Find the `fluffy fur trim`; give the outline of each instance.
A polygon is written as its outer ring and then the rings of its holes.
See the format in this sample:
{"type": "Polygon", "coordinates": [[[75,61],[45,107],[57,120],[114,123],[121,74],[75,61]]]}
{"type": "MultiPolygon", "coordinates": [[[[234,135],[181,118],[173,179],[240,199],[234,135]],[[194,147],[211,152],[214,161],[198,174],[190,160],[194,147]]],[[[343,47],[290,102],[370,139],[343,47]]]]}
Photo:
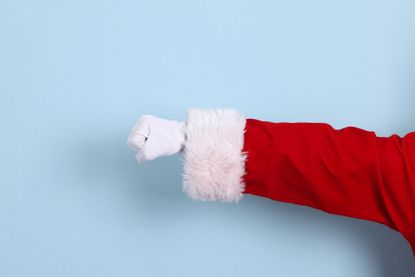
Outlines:
{"type": "Polygon", "coordinates": [[[243,148],[246,119],[234,109],[189,109],[186,125],[186,140],[184,150],[184,165],[183,190],[190,198],[200,200],[218,200],[224,202],[237,202],[242,196],[244,189],[243,176],[245,173],[245,167],[246,153],[242,152],[243,148]]]}

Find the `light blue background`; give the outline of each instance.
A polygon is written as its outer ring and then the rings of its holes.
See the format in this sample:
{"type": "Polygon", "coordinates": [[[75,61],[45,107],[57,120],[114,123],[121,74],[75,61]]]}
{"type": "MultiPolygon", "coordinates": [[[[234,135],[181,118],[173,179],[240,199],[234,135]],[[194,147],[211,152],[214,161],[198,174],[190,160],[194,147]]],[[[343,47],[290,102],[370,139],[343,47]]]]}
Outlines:
{"type": "Polygon", "coordinates": [[[415,129],[415,0],[371,0],[331,1],[327,0],[191,1],[97,1],[40,1],[0,0],[0,121],[1,125],[0,186],[0,276],[281,276],[382,277],[415,275],[415,260],[406,241],[397,233],[379,224],[330,215],[310,209],[249,196],[237,205],[189,201],[181,191],[182,160],[179,155],[137,165],[133,154],[126,146],[127,135],[138,117],[144,113],[184,121],[188,107],[234,107],[249,117],[273,121],[294,121],[327,122],[336,127],[351,125],[377,131],[378,135],[402,134],[415,129]]]}

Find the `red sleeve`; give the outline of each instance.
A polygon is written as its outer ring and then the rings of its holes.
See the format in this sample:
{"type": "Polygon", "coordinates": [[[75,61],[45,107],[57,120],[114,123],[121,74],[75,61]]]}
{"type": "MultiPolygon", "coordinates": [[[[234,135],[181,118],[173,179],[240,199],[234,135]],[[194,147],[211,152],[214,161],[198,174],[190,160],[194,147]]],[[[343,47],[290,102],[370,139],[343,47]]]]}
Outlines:
{"type": "Polygon", "coordinates": [[[284,202],[309,206],[330,213],[378,222],[386,225],[400,232],[409,242],[415,255],[415,132],[409,133],[402,137],[395,135],[388,137],[378,137],[374,132],[352,127],[336,129],[325,123],[289,123],[283,122],[275,123],[246,118],[234,109],[190,109],[186,126],[186,141],[184,151],[183,189],[191,199],[210,201],[237,202],[247,193],[265,197],[284,202]]]}
{"type": "Polygon", "coordinates": [[[246,119],[243,150],[247,155],[243,179],[245,185],[244,192],[285,202],[309,206],[330,213],[379,222],[399,231],[410,243],[415,254],[415,175],[415,131],[402,137],[395,135],[388,137],[377,137],[375,132],[363,130],[355,127],[348,127],[338,130],[325,123],[276,123],[250,119],[246,119]]]}

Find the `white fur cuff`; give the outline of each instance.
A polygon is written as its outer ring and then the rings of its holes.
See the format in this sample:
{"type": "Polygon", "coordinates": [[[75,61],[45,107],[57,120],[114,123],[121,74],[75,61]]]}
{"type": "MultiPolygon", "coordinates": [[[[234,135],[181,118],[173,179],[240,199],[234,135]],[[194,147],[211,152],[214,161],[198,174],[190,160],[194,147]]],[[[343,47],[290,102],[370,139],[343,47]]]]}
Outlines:
{"type": "Polygon", "coordinates": [[[184,166],[183,189],[190,198],[200,200],[219,200],[225,202],[237,202],[242,196],[244,189],[244,184],[242,178],[245,172],[245,167],[246,153],[242,152],[244,140],[245,125],[246,121],[244,117],[236,111],[232,109],[189,109],[186,125],[186,139],[184,151],[184,166]]]}

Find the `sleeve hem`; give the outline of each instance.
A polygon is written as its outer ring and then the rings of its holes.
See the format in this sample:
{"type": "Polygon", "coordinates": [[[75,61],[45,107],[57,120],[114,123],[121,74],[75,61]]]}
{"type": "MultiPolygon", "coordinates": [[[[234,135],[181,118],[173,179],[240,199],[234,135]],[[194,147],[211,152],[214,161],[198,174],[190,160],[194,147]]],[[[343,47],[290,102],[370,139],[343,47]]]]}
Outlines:
{"type": "Polygon", "coordinates": [[[184,159],[183,190],[191,199],[207,201],[236,202],[242,198],[243,193],[245,186],[243,179],[245,172],[245,163],[247,155],[243,151],[246,118],[234,109],[189,109],[186,125],[186,139],[184,147],[184,159]]]}

